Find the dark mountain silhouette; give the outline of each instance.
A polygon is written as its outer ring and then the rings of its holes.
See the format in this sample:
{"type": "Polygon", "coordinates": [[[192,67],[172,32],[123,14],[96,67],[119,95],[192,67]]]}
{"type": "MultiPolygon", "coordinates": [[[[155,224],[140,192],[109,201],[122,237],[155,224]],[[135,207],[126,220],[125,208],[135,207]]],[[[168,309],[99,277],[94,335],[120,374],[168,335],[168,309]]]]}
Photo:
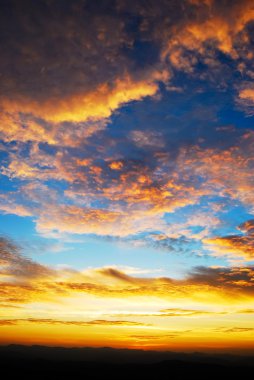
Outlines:
{"type": "Polygon", "coordinates": [[[100,379],[104,378],[115,379],[169,379],[180,380],[190,377],[196,379],[230,379],[231,376],[237,376],[247,378],[252,378],[254,370],[254,357],[250,356],[241,356],[221,354],[213,355],[198,353],[187,354],[183,353],[149,351],[124,349],[102,348],[74,348],[35,346],[8,345],[0,347],[0,360],[2,373],[7,373],[10,378],[23,376],[27,379],[58,379],[67,378],[74,379],[78,378],[83,379],[100,379]]]}

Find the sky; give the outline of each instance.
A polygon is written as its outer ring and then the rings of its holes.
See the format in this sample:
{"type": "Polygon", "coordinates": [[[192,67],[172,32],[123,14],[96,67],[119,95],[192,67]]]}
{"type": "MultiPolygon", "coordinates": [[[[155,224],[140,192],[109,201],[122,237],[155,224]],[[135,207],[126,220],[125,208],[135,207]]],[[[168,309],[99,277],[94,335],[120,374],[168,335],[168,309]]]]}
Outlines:
{"type": "Polygon", "coordinates": [[[0,0],[0,319],[0,344],[20,343],[70,346],[117,347],[180,351],[254,352],[254,80],[254,2],[247,0],[138,0],[134,2],[130,0],[0,0]]]}

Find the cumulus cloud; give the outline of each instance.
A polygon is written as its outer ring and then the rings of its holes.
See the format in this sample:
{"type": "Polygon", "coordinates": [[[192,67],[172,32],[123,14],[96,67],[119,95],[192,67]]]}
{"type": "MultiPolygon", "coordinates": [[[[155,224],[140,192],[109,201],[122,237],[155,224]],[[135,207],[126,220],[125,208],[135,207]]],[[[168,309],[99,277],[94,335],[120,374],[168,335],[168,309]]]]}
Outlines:
{"type": "MultiPolygon", "coordinates": [[[[190,73],[201,58],[208,66],[215,66],[215,49],[219,50],[235,59],[240,57],[239,40],[247,45],[246,26],[254,18],[251,2],[247,0],[230,6],[230,13],[228,4],[221,5],[217,0],[209,3],[183,1],[184,8],[177,2],[160,1],[160,6],[152,2],[148,8],[141,3],[131,6],[132,17],[141,19],[135,31],[131,31],[127,15],[128,1],[104,2],[95,9],[82,1],[71,4],[65,0],[61,8],[57,2],[43,2],[36,6],[29,0],[21,7],[17,0],[2,4],[1,21],[2,35],[1,46],[2,52],[0,85],[3,90],[0,100],[2,110],[1,123],[1,136],[6,141],[46,141],[50,144],[71,143],[81,136],[86,137],[101,129],[102,123],[94,124],[95,120],[107,119],[119,107],[128,102],[155,95],[158,91],[158,81],[167,83],[171,75],[170,66],[190,73]],[[139,55],[137,45],[146,58],[140,65],[136,59],[139,55]],[[147,54],[144,46],[148,46],[153,53],[147,54]],[[69,128],[75,131],[69,137],[69,128]],[[61,124],[65,122],[74,123],[71,125],[61,124]],[[15,71],[13,67],[11,62],[15,62],[15,71]]],[[[140,144],[163,143],[159,136],[153,135],[149,141],[137,133],[132,137],[140,144]]]]}
{"type": "Polygon", "coordinates": [[[93,233],[104,235],[124,236],[153,228],[154,224],[163,225],[162,215],[195,202],[208,191],[194,184],[183,183],[172,174],[172,179],[166,167],[158,174],[158,166],[151,168],[146,163],[133,161],[126,162],[122,161],[120,165],[115,163],[109,167],[107,158],[99,165],[92,164],[91,159],[81,159],[66,151],[58,152],[55,156],[35,145],[30,152],[29,156],[24,157],[22,153],[10,155],[11,160],[7,166],[2,168],[2,174],[10,178],[18,178],[26,183],[16,192],[7,193],[2,195],[4,201],[0,205],[3,212],[16,213],[35,216],[38,231],[45,234],[55,229],[60,232],[73,233],[93,233]],[[64,193],[50,188],[46,182],[51,179],[67,181],[69,187],[64,193]],[[103,203],[103,208],[96,208],[92,205],[99,200],[103,203]],[[43,203],[43,209],[39,206],[43,203]]]}
{"type": "MultiPolygon", "coordinates": [[[[165,224],[164,215],[185,207],[197,204],[206,196],[216,195],[234,198],[250,206],[254,204],[252,192],[253,182],[251,174],[252,164],[250,159],[253,146],[253,135],[242,134],[237,147],[233,143],[225,151],[209,146],[209,137],[205,147],[183,143],[177,136],[176,120],[169,121],[166,130],[145,119],[148,127],[133,125],[124,138],[116,138],[116,132],[104,131],[111,126],[111,116],[123,105],[133,101],[141,101],[158,93],[160,85],[174,79],[173,71],[178,70],[194,75],[195,66],[201,63],[209,67],[209,73],[225,72],[225,66],[218,57],[218,52],[225,54],[238,66],[244,61],[242,69],[247,76],[247,52],[250,41],[249,25],[254,17],[251,2],[247,1],[232,4],[215,1],[206,2],[170,1],[151,2],[147,8],[140,2],[131,5],[131,17],[140,21],[130,27],[129,5],[126,1],[102,2],[96,9],[81,1],[71,4],[65,0],[60,8],[57,2],[43,2],[36,6],[29,0],[22,6],[14,0],[2,6],[1,21],[1,44],[0,85],[3,90],[0,99],[1,114],[0,135],[3,142],[9,145],[5,152],[6,156],[0,173],[9,179],[23,181],[18,190],[0,195],[1,212],[33,217],[38,231],[45,236],[53,232],[125,236],[151,230],[155,224],[165,239],[154,240],[154,245],[172,245],[173,231],[165,224]],[[65,185],[65,190],[50,188],[48,183],[51,179],[65,185]],[[39,187],[44,188],[44,195],[39,194],[39,187]]],[[[252,96],[245,82],[240,94],[243,99],[252,96]]],[[[189,225],[183,228],[187,240],[191,236],[189,225]]],[[[205,226],[203,232],[197,238],[210,234],[205,226]]],[[[213,218],[214,225],[218,222],[213,218]]]]}
{"type": "MultiPolygon", "coordinates": [[[[151,151],[145,147],[145,157],[141,160],[123,158],[114,160],[111,156],[112,148],[104,148],[102,153],[95,151],[100,159],[95,159],[94,152],[84,155],[82,149],[68,151],[66,148],[52,152],[37,144],[31,146],[28,154],[26,147],[9,153],[10,162],[2,168],[2,174],[11,179],[19,179],[22,183],[17,190],[0,194],[0,208],[2,212],[25,216],[33,216],[38,232],[45,236],[50,236],[53,232],[71,234],[93,234],[126,238],[135,234],[134,242],[169,250],[183,252],[191,240],[195,244],[203,239],[204,245],[213,236],[212,230],[220,225],[220,218],[216,215],[221,211],[212,207],[214,203],[210,201],[211,207],[194,213],[182,222],[167,223],[163,216],[191,205],[197,206],[204,199],[210,199],[215,196],[226,202],[239,201],[251,211],[254,207],[252,169],[253,135],[251,131],[245,132],[239,136],[234,129],[217,131],[218,136],[225,134],[228,138],[228,148],[195,146],[179,146],[174,157],[170,151],[161,153],[151,151]],[[64,190],[60,186],[52,188],[49,184],[48,180],[65,181],[64,190]],[[146,238],[140,239],[137,234],[147,232],[146,238]]],[[[249,244],[252,238],[248,237],[249,244]]]]}
{"type": "Polygon", "coordinates": [[[81,138],[84,139],[105,127],[107,118],[119,107],[126,103],[155,95],[158,90],[157,82],[167,80],[160,67],[160,63],[154,68],[147,65],[136,74],[130,55],[123,53],[130,50],[135,38],[127,32],[127,22],[117,5],[110,1],[105,14],[105,5],[93,9],[82,1],[71,4],[67,1],[62,4],[43,2],[35,6],[32,1],[28,1],[21,7],[18,1],[1,4],[1,53],[2,59],[0,69],[1,74],[0,81],[2,91],[0,99],[1,115],[0,135],[4,141],[44,141],[50,144],[71,145],[81,138]],[[15,62],[15,69],[11,63],[15,62]]]}
{"type": "MultiPolygon", "coordinates": [[[[37,148],[31,152],[31,159],[13,161],[3,172],[5,175],[23,178],[27,181],[18,191],[2,194],[0,198],[0,207],[2,212],[35,217],[38,232],[44,235],[49,235],[54,231],[61,233],[110,235],[124,237],[144,231],[152,231],[155,224],[160,232],[155,234],[150,232],[143,241],[136,237],[133,241],[163,249],[182,252],[191,239],[200,239],[209,236],[209,229],[219,225],[219,219],[211,214],[211,211],[194,215],[183,223],[167,225],[163,219],[164,214],[191,204],[197,204],[202,197],[213,195],[225,196],[240,200],[246,205],[253,207],[252,184],[252,178],[250,170],[251,162],[247,157],[252,148],[252,138],[250,135],[247,142],[245,137],[242,138],[242,146],[231,148],[227,151],[222,152],[216,149],[205,150],[198,147],[182,150],[178,156],[174,168],[178,170],[171,173],[166,157],[152,170],[147,166],[124,162],[118,170],[112,170],[106,165],[98,166],[98,170],[88,161],[78,159],[66,153],[56,156],[55,161],[46,153],[37,148]],[[63,192],[42,184],[47,179],[63,178],[70,183],[70,189],[63,192]],[[92,206],[95,200],[100,200],[104,205],[103,209],[92,206]],[[192,231],[193,225],[201,228],[199,233],[192,231]],[[196,176],[203,178],[201,183],[195,180],[196,176]],[[224,177],[225,170],[230,174],[224,177]]],[[[251,243],[251,236],[245,241],[251,243]]],[[[208,244],[207,239],[202,242],[208,244]]]]}

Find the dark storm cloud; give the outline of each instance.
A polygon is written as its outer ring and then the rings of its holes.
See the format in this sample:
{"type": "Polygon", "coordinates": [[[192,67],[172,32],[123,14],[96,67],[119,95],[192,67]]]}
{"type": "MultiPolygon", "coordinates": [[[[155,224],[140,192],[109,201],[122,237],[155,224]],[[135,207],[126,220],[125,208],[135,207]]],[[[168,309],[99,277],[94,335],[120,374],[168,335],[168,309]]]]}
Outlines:
{"type": "Polygon", "coordinates": [[[105,73],[109,82],[116,76],[124,71],[127,63],[120,53],[121,47],[132,42],[126,33],[121,19],[117,13],[113,1],[101,2],[95,8],[90,6],[90,1],[36,1],[26,0],[21,2],[15,1],[1,1],[1,76],[2,96],[24,96],[44,100],[51,96],[64,97],[74,92],[78,93],[84,89],[88,90],[105,81],[105,73]]]}
{"type": "MultiPolygon", "coordinates": [[[[212,49],[201,49],[207,43],[234,57],[234,34],[239,33],[252,18],[246,14],[251,8],[248,1],[238,3],[213,1],[209,2],[171,1],[166,0],[143,2],[117,1],[103,0],[94,6],[91,1],[79,0],[74,1],[40,0],[35,2],[31,0],[20,1],[14,0],[7,1],[2,0],[0,4],[1,8],[0,19],[1,30],[0,51],[1,56],[0,71],[1,98],[20,101],[21,97],[31,101],[43,102],[49,99],[56,100],[60,98],[64,100],[69,96],[92,92],[105,82],[115,87],[115,80],[129,74],[135,82],[146,78],[155,69],[159,70],[162,63],[162,54],[168,56],[167,71],[170,65],[190,72],[195,62],[191,61],[187,53],[195,50],[199,55],[207,58],[207,65],[213,60],[212,49]]],[[[37,111],[35,107],[31,104],[31,110],[37,111]]]]}
{"type": "MultiPolygon", "coordinates": [[[[126,12],[120,11],[116,1],[103,1],[93,7],[90,1],[78,0],[73,2],[52,0],[41,0],[37,2],[27,0],[23,2],[13,1],[1,1],[0,25],[0,53],[2,58],[0,65],[0,84],[1,88],[0,103],[7,116],[19,113],[28,114],[55,122],[60,122],[68,120],[77,122],[93,118],[99,119],[110,116],[111,112],[121,104],[130,100],[137,100],[147,95],[153,95],[158,87],[152,82],[161,75],[143,58],[148,57],[149,41],[142,42],[142,37],[140,31],[136,33],[129,32],[128,24],[130,16],[126,12]],[[135,63],[136,55],[128,53],[135,50],[135,44],[143,45],[144,55],[139,58],[143,61],[141,70],[135,63]],[[145,80],[155,75],[154,79],[145,80]]],[[[150,57],[154,55],[158,62],[158,53],[149,53],[150,57]]]]}

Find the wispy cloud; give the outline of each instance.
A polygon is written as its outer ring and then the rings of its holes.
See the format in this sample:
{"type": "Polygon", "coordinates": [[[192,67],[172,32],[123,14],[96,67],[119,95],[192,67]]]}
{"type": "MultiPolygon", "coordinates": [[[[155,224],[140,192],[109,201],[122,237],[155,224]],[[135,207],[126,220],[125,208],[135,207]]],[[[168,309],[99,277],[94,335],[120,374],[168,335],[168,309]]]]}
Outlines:
{"type": "Polygon", "coordinates": [[[46,324],[53,325],[63,325],[84,326],[88,326],[93,325],[100,326],[148,326],[147,324],[139,323],[139,322],[119,320],[94,320],[88,321],[64,320],[48,319],[44,319],[28,318],[26,319],[0,319],[0,326],[11,325],[16,325],[22,323],[46,324]]]}
{"type": "MultiPolygon", "coordinates": [[[[24,257],[14,244],[2,238],[1,259],[1,286],[2,290],[1,301],[6,305],[16,305],[37,302],[56,302],[61,298],[81,296],[87,294],[101,297],[118,298],[129,298],[143,296],[155,296],[162,299],[184,299],[189,297],[204,304],[208,303],[205,294],[209,294],[217,299],[237,299],[243,295],[253,297],[253,279],[254,271],[252,267],[218,268],[212,268],[200,267],[193,270],[189,276],[180,280],[175,280],[169,277],[138,277],[127,274],[115,268],[101,268],[79,271],[66,268],[53,270],[24,257]],[[199,291],[201,286],[204,290],[204,294],[199,291]]],[[[162,317],[184,317],[210,314],[209,310],[174,308],[169,308],[153,314],[162,317]]]]}
{"type": "Polygon", "coordinates": [[[242,233],[242,234],[217,237],[203,240],[213,252],[215,256],[225,255],[234,258],[243,259],[247,261],[254,261],[254,235],[253,231],[254,225],[254,220],[250,220],[238,226],[242,233]]]}

